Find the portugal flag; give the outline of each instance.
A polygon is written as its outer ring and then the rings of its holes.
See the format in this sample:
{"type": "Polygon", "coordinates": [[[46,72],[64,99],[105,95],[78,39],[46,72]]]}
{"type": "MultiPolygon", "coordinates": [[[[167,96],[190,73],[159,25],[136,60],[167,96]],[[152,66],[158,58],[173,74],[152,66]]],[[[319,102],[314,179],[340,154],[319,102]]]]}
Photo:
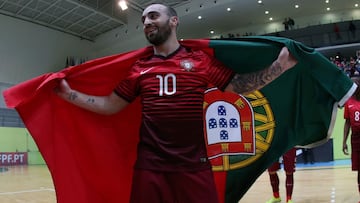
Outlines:
{"type": "MultiPolygon", "coordinates": [[[[249,37],[231,40],[191,40],[181,41],[181,45],[195,49],[201,49],[220,60],[227,66],[239,73],[256,71],[269,66],[277,57],[282,47],[287,46],[294,57],[299,61],[296,66],[262,89],[247,95],[236,95],[222,92],[212,89],[206,92],[204,104],[205,141],[208,145],[208,154],[212,161],[220,202],[237,203],[263,171],[282,154],[296,145],[312,145],[319,144],[327,140],[331,134],[337,107],[342,106],[355,90],[357,86],[340,70],[319,53],[295,41],[283,38],[267,37],[249,37]],[[234,111],[232,118],[224,117],[228,109],[234,111]],[[214,122],[221,124],[224,129],[218,131],[214,122]]],[[[138,99],[118,114],[109,116],[99,115],[74,106],[59,98],[54,91],[60,79],[65,78],[73,88],[91,95],[108,95],[125,76],[127,71],[137,59],[152,54],[152,47],[145,48],[122,54],[110,56],[98,59],[54,73],[45,74],[7,89],[3,94],[7,105],[17,110],[44,157],[53,179],[58,203],[125,203],[129,201],[133,162],[135,158],[141,107],[138,99]]]]}

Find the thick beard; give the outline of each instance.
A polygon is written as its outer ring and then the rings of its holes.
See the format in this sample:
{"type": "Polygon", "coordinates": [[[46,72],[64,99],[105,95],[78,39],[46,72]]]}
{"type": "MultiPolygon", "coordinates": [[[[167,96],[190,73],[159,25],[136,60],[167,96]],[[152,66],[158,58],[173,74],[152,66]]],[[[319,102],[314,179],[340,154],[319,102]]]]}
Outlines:
{"type": "Polygon", "coordinates": [[[169,39],[169,37],[171,34],[171,27],[169,25],[169,19],[163,26],[159,27],[158,28],[158,32],[155,34],[146,35],[146,37],[149,42],[150,43],[155,46],[158,46],[162,44],[169,39]]]}

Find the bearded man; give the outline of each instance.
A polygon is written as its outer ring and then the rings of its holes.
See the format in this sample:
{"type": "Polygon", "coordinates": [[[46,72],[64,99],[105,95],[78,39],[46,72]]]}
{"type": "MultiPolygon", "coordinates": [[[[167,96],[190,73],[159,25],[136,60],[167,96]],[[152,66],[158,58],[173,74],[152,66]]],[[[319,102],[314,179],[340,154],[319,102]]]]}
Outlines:
{"type": "Polygon", "coordinates": [[[146,39],[153,45],[153,56],[139,59],[133,66],[124,80],[120,81],[118,85],[110,95],[100,96],[87,95],[71,88],[66,80],[62,80],[59,87],[58,95],[69,102],[88,110],[102,114],[112,114],[116,113],[140,96],[142,107],[142,117],[140,129],[140,138],[137,150],[137,158],[134,168],[131,199],[130,203],[197,203],[201,202],[212,203],[218,203],[218,199],[210,163],[207,156],[203,132],[203,105],[204,93],[210,84],[214,85],[220,89],[244,94],[261,88],[272,81],[297,63],[284,46],[277,59],[269,67],[257,72],[241,75],[226,67],[213,57],[200,50],[194,50],[180,45],[176,32],[179,21],[176,11],[172,8],[162,4],[152,4],[143,11],[141,18],[146,39]]]}

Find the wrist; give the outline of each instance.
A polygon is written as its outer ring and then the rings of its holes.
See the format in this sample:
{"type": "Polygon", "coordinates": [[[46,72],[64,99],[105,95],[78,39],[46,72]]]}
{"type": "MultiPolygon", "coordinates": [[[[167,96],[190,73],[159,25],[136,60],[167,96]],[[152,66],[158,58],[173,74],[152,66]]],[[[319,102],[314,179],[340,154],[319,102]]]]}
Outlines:
{"type": "Polygon", "coordinates": [[[281,74],[282,73],[285,72],[284,65],[281,60],[281,59],[278,58],[278,59],[274,61],[274,66],[277,67],[278,71],[279,69],[281,74]]]}
{"type": "Polygon", "coordinates": [[[67,99],[70,101],[72,101],[76,100],[77,96],[78,98],[78,93],[74,90],[70,89],[68,95],[67,99]]]}

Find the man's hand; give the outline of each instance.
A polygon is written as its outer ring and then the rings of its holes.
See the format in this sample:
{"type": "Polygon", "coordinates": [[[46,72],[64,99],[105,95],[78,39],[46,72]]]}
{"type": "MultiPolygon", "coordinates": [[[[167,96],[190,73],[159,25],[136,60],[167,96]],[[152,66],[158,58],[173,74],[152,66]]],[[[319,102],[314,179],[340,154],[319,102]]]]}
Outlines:
{"type": "Polygon", "coordinates": [[[289,69],[295,66],[297,63],[298,62],[289,51],[287,47],[283,47],[280,52],[278,56],[277,61],[280,65],[283,71],[284,72],[289,69]]]}
{"type": "Polygon", "coordinates": [[[64,99],[65,100],[71,100],[71,92],[73,92],[73,91],[66,80],[65,79],[61,79],[60,83],[59,84],[56,88],[55,90],[58,96],[64,99]]]}
{"type": "Polygon", "coordinates": [[[347,144],[345,142],[343,145],[343,152],[345,155],[349,155],[348,148],[347,144]]]}

